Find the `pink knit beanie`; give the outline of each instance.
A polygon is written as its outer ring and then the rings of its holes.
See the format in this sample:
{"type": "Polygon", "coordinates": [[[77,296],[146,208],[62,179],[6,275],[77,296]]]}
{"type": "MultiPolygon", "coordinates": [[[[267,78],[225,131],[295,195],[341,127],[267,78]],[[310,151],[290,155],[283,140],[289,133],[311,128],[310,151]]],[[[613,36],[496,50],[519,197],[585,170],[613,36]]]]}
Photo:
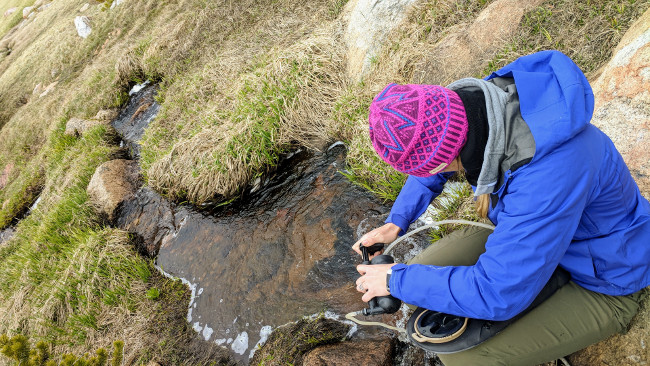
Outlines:
{"type": "Polygon", "coordinates": [[[436,174],[446,168],[458,155],[466,140],[468,125],[466,113],[461,100],[454,91],[440,86],[432,85],[403,85],[391,84],[375,97],[370,107],[369,121],[370,127],[370,137],[374,148],[381,158],[397,170],[414,176],[427,177],[436,174]]]}

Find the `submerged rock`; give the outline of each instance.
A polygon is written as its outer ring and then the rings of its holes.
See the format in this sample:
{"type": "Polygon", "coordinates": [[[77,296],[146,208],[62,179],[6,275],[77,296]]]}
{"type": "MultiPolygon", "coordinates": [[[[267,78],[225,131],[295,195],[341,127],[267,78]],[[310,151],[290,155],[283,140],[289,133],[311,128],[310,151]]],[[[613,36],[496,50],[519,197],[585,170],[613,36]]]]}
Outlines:
{"type": "Polygon", "coordinates": [[[236,352],[244,362],[266,328],[275,327],[327,309],[341,314],[362,309],[364,305],[354,287],[354,280],[359,276],[355,269],[360,260],[350,249],[357,237],[357,229],[362,222],[374,227],[381,224],[387,209],[370,194],[355,186],[338,172],[344,165],[345,149],[341,145],[324,154],[298,153],[287,159],[273,178],[266,178],[255,193],[245,193],[245,199],[224,208],[217,208],[210,214],[199,212],[190,207],[167,202],[150,189],[144,188],[122,205],[116,222],[118,226],[135,234],[141,239],[140,249],[151,256],[157,255],[156,263],[168,274],[185,279],[195,289],[196,295],[191,304],[188,319],[197,330],[211,329],[205,338],[232,347],[237,339],[236,352]]]}
{"type": "Polygon", "coordinates": [[[140,184],[139,168],[137,162],[129,160],[119,159],[115,159],[107,162],[99,166],[93,175],[87,188],[88,195],[92,205],[102,217],[107,218],[111,223],[115,219],[118,208],[128,199],[133,197],[140,184]]]}

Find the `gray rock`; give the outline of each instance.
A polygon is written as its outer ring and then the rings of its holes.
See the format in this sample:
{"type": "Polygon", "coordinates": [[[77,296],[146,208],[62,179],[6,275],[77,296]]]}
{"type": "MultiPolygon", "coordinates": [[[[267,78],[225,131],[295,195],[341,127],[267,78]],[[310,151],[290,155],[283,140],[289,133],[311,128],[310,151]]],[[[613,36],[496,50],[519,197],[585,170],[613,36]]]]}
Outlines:
{"type": "Polygon", "coordinates": [[[354,78],[359,78],[368,70],[372,60],[377,54],[381,47],[385,36],[402,22],[409,7],[414,4],[417,0],[352,0],[346,6],[349,19],[345,34],[345,40],[348,50],[348,73],[354,78]]]}
{"type": "Polygon", "coordinates": [[[78,35],[83,38],[87,38],[91,33],[92,30],[90,26],[90,21],[88,17],[84,16],[78,16],[74,18],[74,23],[77,30],[78,35]]]}
{"type": "Polygon", "coordinates": [[[84,133],[94,126],[103,125],[109,126],[109,120],[86,120],[78,118],[72,118],[66,123],[65,135],[78,136],[83,135],[84,133]]]}
{"type": "Polygon", "coordinates": [[[34,7],[32,6],[28,7],[25,7],[23,10],[23,17],[24,19],[28,18],[32,11],[33,11],[34,7]]]}
{"type": "Polygon", "coordinates": [[[3,16],[5,17],[9,16],[14,13],[18,10],[18,7],[12,7],[4,12],[3,16]]]}
{"type": "Polygon", "coordinates": [[[120,159],[116,159],[105,163],[99,166],[92,177],[87,188],[87,192],[91,203],[99,214],[111,222],[115,219],[117,211],[124,201],[132,197],[140,186],[140,179],[139,168],[136,161],[120,159]]]}

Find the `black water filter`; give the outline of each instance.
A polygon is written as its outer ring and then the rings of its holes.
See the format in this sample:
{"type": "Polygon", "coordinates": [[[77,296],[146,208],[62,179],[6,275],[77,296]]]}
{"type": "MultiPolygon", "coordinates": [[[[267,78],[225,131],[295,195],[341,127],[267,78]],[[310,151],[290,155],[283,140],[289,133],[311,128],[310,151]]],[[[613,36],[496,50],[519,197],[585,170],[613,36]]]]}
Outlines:
{"type": "MultiPolygon", "coordinates": [[[[397,312],[401,306],[401,300],[398,299],[390,295],[386,296],[374,297],[368,303],[369,307],[362,310],[364,316],[384,314],[391,314],[397,312]]],[[[368,247],[361,245],[361,249],[363,258],[363,264],[368,264],[372,265],[379,264],[390,264],[394,263],[393,257],[386,255],[377,255],[371,260],[369,260],[369,255],[382,249],[384,245],[380,243],[378,243],[368,247]]]]}

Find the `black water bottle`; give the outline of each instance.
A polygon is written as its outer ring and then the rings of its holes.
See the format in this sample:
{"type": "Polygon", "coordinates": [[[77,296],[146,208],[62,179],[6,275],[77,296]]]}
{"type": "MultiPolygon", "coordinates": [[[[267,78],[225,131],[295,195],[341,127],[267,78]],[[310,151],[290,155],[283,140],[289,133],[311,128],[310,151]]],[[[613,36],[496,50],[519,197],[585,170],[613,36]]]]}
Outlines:
{"type": "MultiPolygon", "coordinates": [[[[384,314],[391,314],[397,312],[401,306],[401,300],[389,295],[385,296],[373,297],[368,303],[369,307],[363,310],[362,313],[366,316],[384,314]]],[[[377,255],[370,261],[368,256],[384,248],[384,244],[380,243],[377,243],[369,247],[361,245],[362,256],[364,265],[387,264],[395,263],[393,257],[386,255],[377,255]]]]}

